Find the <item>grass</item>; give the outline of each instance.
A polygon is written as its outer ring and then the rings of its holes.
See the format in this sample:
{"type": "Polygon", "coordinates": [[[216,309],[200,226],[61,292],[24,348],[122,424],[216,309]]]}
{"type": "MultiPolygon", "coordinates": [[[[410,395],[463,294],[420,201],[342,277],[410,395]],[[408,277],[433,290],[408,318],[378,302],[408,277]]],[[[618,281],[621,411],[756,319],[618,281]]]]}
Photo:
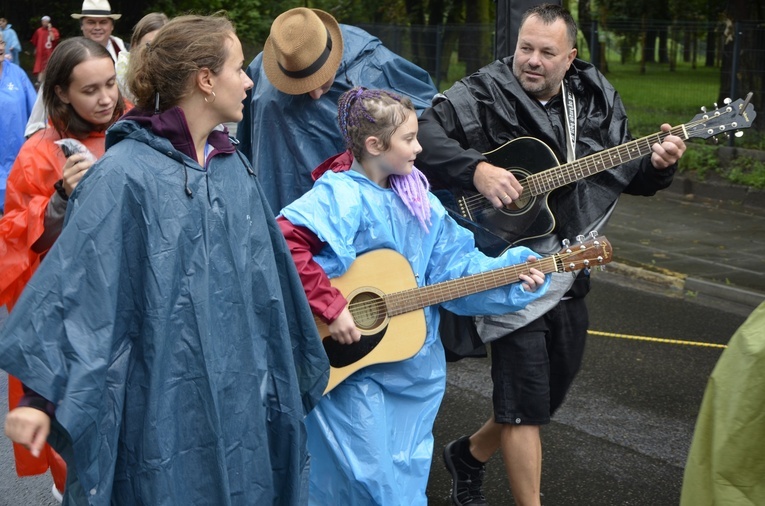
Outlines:
{"type": "Polygon", "coordinates": [[[720,68],[698,67],[694,70],[689,66],[678,65],[677,70],[671,73],[666,65],[653,64],[647,65],[645,74],[640,74],[639,64],[620,64],[610,63],[606,77],[620,93],[629,117],[630,129],[634,136],[639,137],[658,132],[662,122],[676,125],[689,122],[696,115],[700,113],[702,105],[711,111],[717,99],[720,81],[720,68]]]}

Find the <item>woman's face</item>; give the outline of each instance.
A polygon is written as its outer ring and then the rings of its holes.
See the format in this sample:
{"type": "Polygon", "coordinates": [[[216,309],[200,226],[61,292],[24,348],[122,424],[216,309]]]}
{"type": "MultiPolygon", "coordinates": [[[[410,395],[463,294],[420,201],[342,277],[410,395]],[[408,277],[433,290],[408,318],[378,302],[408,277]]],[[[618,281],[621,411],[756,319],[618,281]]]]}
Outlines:
{"type": "Polygon", "coordinates": [[[86,60],[76,65],[72,71],[69,87],[65,90],[57,85],[54,90],[61,101],[71,105],[75,112],[84,120],[94,125],[106,125],[111,121],[119,98],[115,69],[113,61],[110,57],[99,57],[86,60]]]}
{"type": "Polygon", "coordinates": [[[241,43],[235,35],[231,34],[227,42],[228,56],[223,66],[215,75],[213,90],[216,95],[211,105],[221,117],[221,122],[240,122],[243,117],[243,102],[246,97],[246,91],[253,87],[253,83],[243,69],[244,59],[241,43]]]}

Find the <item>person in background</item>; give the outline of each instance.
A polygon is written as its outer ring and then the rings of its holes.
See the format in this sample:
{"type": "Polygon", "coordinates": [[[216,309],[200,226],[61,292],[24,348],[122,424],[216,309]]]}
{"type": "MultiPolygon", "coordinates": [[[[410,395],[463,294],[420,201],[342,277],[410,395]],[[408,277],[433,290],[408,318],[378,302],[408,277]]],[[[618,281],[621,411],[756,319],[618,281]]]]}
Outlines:
{"type": "MultiPolygon", "coordinates": [[[[105,150],[104,132],[126,110],[117,88],[113,61],[102,46],[81,37],[64,40],[54,51],[49,62],[46,81],[51,86],[44,88],[43,99],[50,116],[51,127],[36,132],[21,148],[9,175],[4,216],[0,221],[0,248],[5,252],[0,258],[0,305],[6,305],[12,315],[21,293],[60,234],[71,193],[92,165],[93,159],[102,156],[105,150]],[[76,140],[83,148],[83,152],[66,155],[59,144],[63,139],[76,140]]],[[[41,444],[31,453],[17,443],[14,447],[18,475],[23,476],[42,474],[50,467],[54,480],[53,494],[59,496],[64,490],[66,467],[60,457],[46,445],[41,444]]],[[[9,381],[10,409],[27,405],[22,400],[22,384],[12,376],[9,381]]]]}
{"type": "Polygon", "coordinates": [[[732,336],[717,362],[706,386],[684,471],[680,506],[747,505],[765,505],[765,460],[761,451],[765,444],[765,426],[762,407],[765,403],[765,302],[762,302],[732,336]]]}
{"type": "MultiPolygon", "coordinates": [[[[81,13],[71,14],[72,18],[79,19],[83,36],[104,46],[116,64],[119,54],[126,49],[123,41],[118,37],[112,35],[115,20],[120,18],[122,14],[112,14],[110,3],[106,0],[84,0],[81,13]]],[[[38,130],[47,127],[47,115],[41,100],[41,92],[38,96],[24,133],[28,137],[38,130]]]]}
{"type": "MultiPolygon", "coordinates": [[[[342,292],[330,285],[328,277],[342,276],[359,256],[383,248],[394,250],[407,260],[420,287],[534,260],[534,253],[526,248],[511,248],[498,258],[487,257],[475,248],[472,234],[452,220],[429,190],[426,178],[413,165],[421,148],[417,140],[417,116],[411,100],[388,91],[354,87],[339,98],[339,128],[353,159],[344,152],[318,168],[315,187],[282,210],[278,219],[293,256],[314,313],[328,323],[332,339],[346,346],[362,338],[342,292]]],[[[325,395],[307,419],[309,451],[311,455],[310,505],[427,505],[426,489],[433,450],[432,426],[445,390],[446,362],[438,331],[438,312],[436,306],[424,307],[426,328],[423,347],[410,359],[373,365],[358,370],[325,395]]],[[[543,274],[530,263],[526,274],[520,274],[520,282],[448,301],[444,305],[461,314],[499,314],[520,309],[544,293],[548,284],[543,274]]],[[[405,339],[419,339],[414,330],[391,324],[388,332],[407,332],[405,339]]]]}
{"type": "Polygon", "coordinates": [[[121,51],[125,51],[126,47],[122,39],[113,35],[114,25],[114,21],[120,19],[121,14],[112,13],[110,3],[106,0],[84,0],[82,6],[81,12],[71,14],[71,17],[80,21],[80,26],[83,36],[104,46],[112,57],[115,62],[116,62],[121,51]]]}
{"type": "MultiPolygon", "coordinates": [[[[515,154],[529,159],[553,152],[557,163],[564,163],[631,141],[625,109],[616,90],[592,64],[576,59],[577,27],[569,12],[558,5],[542,4],[529,9],[523,16],[514,56],[492,63],[454,84],[421,115],[419,138],[425,150],[417,161],[435,188],[476,190],[496,208],[510,206],[523,195],[523,186],[508,169],[490,164],[485,154],[516,138],[534,137],[548,146],[547,152],[515,154]]],[[[453,504],[486,505],[481,488],[485,462],[500,448],[516,505],[539,505],[542,459],[540,429],[561,404],[582,363],[589,319],[584,299],[589,289],[589,272],[585,268],[574,277],[568,273],[554,274],[549,294],[515,314],[477,318],[477,331],[483,341],[491,343],[494,414],[479,431],[445,445],[444,460],[453,480],[453,504]]],[[[651,147],[653,153],[572,183],[549,195],[548,201],[556,219],[552,232],[521,243],[543,255],[559,251],[562,241],[603,229],[621,193],[649,196],[669,186],[685,146],[679,136],[668,135],[651,147]]],[[[660,128],[669,133],[669,124],[660,128]]]]}
{"type": "Polygon", "coordinates": [[[32,35],[31,42],[34,47],[35,60],[33,70],[33,74],[36,79],[36,84],[39,88],[44,78],[44,73],[49,59],[53,51],[60,39],[59,31],[52,25],[50,17],[46,15],[41,18],[41,25],[32,35]]]}
{"type": "Polygon", "coordinates": [[[134,27],[132,33],[130,44],[130,51],[121,51],[117,58],[116,65],[118,85],[123,96],[130,101],[134,101],[134,97],[128,88],[127,83],[127,72],[132,50],[133,54],[137,54],[137,49],[151,42],[160,28],[168,22],[167,16],[163,13],[157,12],[146,14],[134,27]]]}
{"type": "MultiPolygon", "coordinates": [[[[255,175],[220,124],[240,121],[245,93],[252,83],[243,71],[243,51],[231,23],[223,16],[180,16],[165,24],[149,47],[140,47],[127,73],[137,105],[106,133],[107,152],[87,173],[70,196],[67,224],[12,310],[0,337],[0,367],[19,377],[31,390],[34,403],[8,413],[5,429],[11,439],[38,450],[47,435],[68,463],[66,498],[71,504],[302,505],[308,464],[304,418],[326,387],[329,366],[294,264],[255,175]]],[[[111,66],[107,50],[97,45],[111,66]]]]}
{"type": "Polygon", "coordinates": [[[345,144],[337,129],[337,103],[341,94],[355,86],[362,86],[372,89],[386,89],[410,97],[418,111],[428,106],[437,91],[427,72],[387,49],[379,40],[359,28],[340,24],[329,14],[318,9],[296,8],[283,13],[274,20],[263,50],[246,69],[254,84],[245,103],[244,117],[237,128],[239,148],[252,163],[272,208],[276,212],[310,189],[313,183],[310,170],[329,157],[345,149],[345,144]]]}
{"type": "Polygon", "coordinates": [[[6,31],[1,31],[0,36],[0,111],[0,129],[3,139],[0,145],[0,217],[3,213],[7,178],[18,152],[25,140],[24,129],[32,109],[36,95],[36,91],[25,71],[11,61],[4,58],[7,45],[5,38],[6,31]]]}
{"type": "Polygon", "coordinates": [[[5,58],[17,65],[21,67],[20,58],[20,54],[22,47],[17,34],[5,17],[0,17],[0,31],[2,31],[6,46],[6,51],[5,58]]]}

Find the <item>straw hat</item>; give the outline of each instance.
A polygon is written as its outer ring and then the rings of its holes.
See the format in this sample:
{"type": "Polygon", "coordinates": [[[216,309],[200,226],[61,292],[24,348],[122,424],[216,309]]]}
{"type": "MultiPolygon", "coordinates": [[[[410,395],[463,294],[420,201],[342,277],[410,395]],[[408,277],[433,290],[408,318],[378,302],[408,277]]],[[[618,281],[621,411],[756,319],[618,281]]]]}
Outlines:
{"type": "Polygon", "coordinates": [[[71,17],[75,19],[80,19],[85,17],[96,18],[100,18],[107,17],[116,20],[120,18],[122,14],[112,14],[110,3],[106,0],[83,0],[82,11],[80,14],[71,14],[71,17]]]}
{"type": "Polygon", "coordinates": [[[290,95],[300,95],[319,88],[335,76],[341,62],[343,53],[343,42],[339,24],[332,16],[322,10],[303,8],[296,8],[287,11],[278,16],[271,25],[270,34],[264,45],[263,56],[263,65],[267,78],[279,90],[290,95]]]}

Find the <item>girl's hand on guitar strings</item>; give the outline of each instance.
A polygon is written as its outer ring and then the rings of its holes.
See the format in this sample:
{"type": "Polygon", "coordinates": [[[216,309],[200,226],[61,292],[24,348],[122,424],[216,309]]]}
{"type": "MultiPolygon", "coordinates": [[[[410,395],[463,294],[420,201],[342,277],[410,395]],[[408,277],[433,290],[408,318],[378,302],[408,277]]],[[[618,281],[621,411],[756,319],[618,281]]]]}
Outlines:
{"type": "MultiPolygon", "coordinates": [[[[523,282],[522,286],[525,291],[534,292],[545,282],[545,274],[534,268],[530,268],[528,274],[520,274],[519,279],[523,282]]],[[[527,263],[532,263],[537,261],[537,258],[533,256],[529,256],[526,260],[527,263]]]]}
{"type": "Polygon", "coordinates": [[[328,326],[332,339],[342,344],[352,344],[361,340],[361,334],[357,327],[348,307],[347,305],[337,318],[332,322],[328,326]]]}

